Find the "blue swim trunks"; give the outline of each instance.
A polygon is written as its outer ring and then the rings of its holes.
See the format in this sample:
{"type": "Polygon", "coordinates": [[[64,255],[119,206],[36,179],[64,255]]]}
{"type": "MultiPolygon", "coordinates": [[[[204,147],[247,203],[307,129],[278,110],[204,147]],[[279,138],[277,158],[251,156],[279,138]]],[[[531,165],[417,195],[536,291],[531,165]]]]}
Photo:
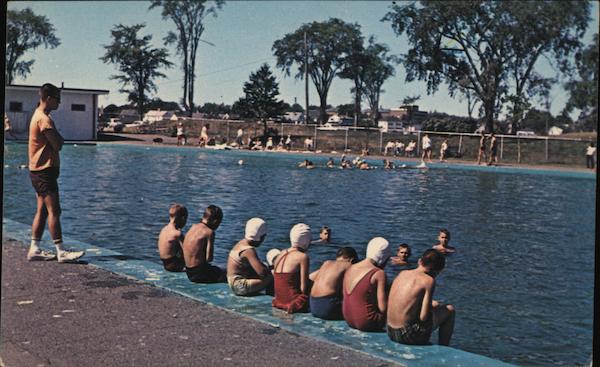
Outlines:
{"type": "Polygon", "coordinates": [[[318,318],[329,320],[343,320],[342,307],[342,299],[336,295],[331,295],[333,296],[315,297],[311,296],[309,300],[310,304],[310,308],[312,315],[318,318]]]}

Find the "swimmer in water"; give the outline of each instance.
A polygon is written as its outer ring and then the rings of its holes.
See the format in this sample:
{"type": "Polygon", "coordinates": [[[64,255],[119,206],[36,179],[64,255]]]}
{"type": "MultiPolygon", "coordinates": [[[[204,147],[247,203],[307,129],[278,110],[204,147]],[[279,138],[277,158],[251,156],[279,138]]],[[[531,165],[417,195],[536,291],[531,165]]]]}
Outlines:
{"type": "Polygon", "coordinates": [[[401,243],[403,244],[400,244],[396,256],[391,257],[390,260],[392,265],[398,265],[402,266],[409,265],[409,264],[408,260],[411,255],[411,249],[409,245],[405,243],[401,243]]]}
{"type": "Polygon", "coordinates": [[[327,164],[326,164],[328,168],[330,168],[334,167],[335,164],[333,158],[330,157],[327,162],[327,164]]]}
{"type": "Polygon", "coordinates": [[[432,248],[438,251],[443,254],[452,253],[456,251],[455,247],[449,246],[450,237],[450,233],[448,229],[444,228],[443,228],[439,230],[438,240],[438,244],[434,244],[432,248]]]}

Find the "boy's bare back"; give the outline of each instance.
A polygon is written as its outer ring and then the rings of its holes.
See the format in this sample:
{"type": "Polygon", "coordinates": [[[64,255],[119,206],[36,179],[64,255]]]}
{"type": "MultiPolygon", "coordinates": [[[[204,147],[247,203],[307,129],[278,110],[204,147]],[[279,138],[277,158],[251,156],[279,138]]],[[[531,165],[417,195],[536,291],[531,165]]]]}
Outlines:
{"type": "Polygon", "coordinates": [[[176,229],[173,223],[170,223],[163,227],[159,235],[158,243],[159,255],[161,259],[168,259],[178,255],[181,250],[182,240],[183,238],[181,230],[176,229]]]}
{"type": "Polygon", "coordinates": [[[389,297],[388,319],[388,323],[391,327],[396,328],[403,327],[418,320],[422,317],[428,317],[422,311],[427,310],[431,313],[431,306],[432,296],[435,284],[435,279],[415,269],[400,272],[392,284],[389,297]],[[424,302],[429,302],[428,306],[424,307],[424,302]]]}
{"type": "Polygon", "coordinates": [[[324,262],[324,263],[319,270],[314,282],[311,293],[311,296],[316,297],[321,297],[333,295],[342,295],[342,285],[345,272],[352,264],[350,262],[342,261],[333,261],[329,260],[324,262]]]}
{"type": "Polygon", "coordinates": [[[203,223],[197,223],[192,226],[185,237],[183,244],[184,258],[187,267],[194,267],[208,262],[212,259],[207,259],[207,246],[214,236],[214,231],[205,224],[203,223]]]}

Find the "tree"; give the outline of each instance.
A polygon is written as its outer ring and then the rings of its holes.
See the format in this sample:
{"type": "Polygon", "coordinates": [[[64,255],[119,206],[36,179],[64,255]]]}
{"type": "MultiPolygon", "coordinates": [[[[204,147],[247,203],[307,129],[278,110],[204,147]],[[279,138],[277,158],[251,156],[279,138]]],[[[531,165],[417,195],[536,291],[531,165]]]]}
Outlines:
{"type": "Polygon", "coordinates": [[[226,1],[222,0],[206,1],[207,0],[187,1],[152,0],[149,9],[157,7],[162,7],[161,15],[163,19],[171,19],[175,24],[178,33],[170,31],[164,39],[166,45],[175,45],[177,54],[183,57],[182,64],[182,69],[184,73],[183,84],[183,96],[181,104],[190,114],[194,111],[194,90],[196,58],[199,42],[202,41],[212,45],[211,43],[200,39],[205,29],[203,24],[205,17],[211,14],[216,17],[218,12],[226,1]],[[207,3],[212,4],[207,7],[207,3]]]}
{"type": "Polygon", "coordinates": [[[412,105],[422,97],[420,95],[416,95],[414,96],[408,96],[404,97],[402,101],[402,105],[412,105]]]}
{"type": "Polygon", "coordinates": [[[45,16],[37,15],[29,8],[21,10],[7,10],[6,39],[6,59],[5,80],[7,84],[12,84],[17,75],[25,79],[30,72],[35,60],[20,60],[26,52],[34,50],[42,45],[46,48],[55,48],[60,45],[60,40],[54,35],[55,29],[45,16]]]}
{"type": "Polygon", "coordinates": [[[389,50],[388,46],[384,44],[375,43],[374,38],[369,38],[369,45],[366,50],[366,63],[364,75],[364,86],[365,96],[370,108],[371,113],[371,117],[375,126],[377,126],[379,117],[379,103],[381,93],[386,92],[381,88],[386,80],[395,74],[395,65],[398,61],[397,57],[388,54],[389,50]]]}
{"type": "Polygon", "coordinates": [[[159,98],[155,98],[151,100],[145,105],[145,111],[154,110],[161,109],[159,110],[168,111],[180,111],[180,107],[178,103],[174,102],[164,101],[159,98]]]}
{"type": "Polygon", "coordinates": [[[278,84],[268,65],[265,63],[255,72],[250,74],[249,81],[245,83],[243,89],[245,96],[242,103],[247,109],[249,115],[262,121],[264,125],[263,137],[267,136],[267,119],[283,114],[284,110],[284,106],[282,101],[277,99],[279,92],[278,84]]]}
{"type": "Polygon", "coordinates": [[[576,109],[580,110],[579,119],[580,125],[587,130],[593,130],[598,131],[598,78],[599,56],[599,49],[598,32],[594,36],[593,43],[584,49],[582,53],[577,55],[576,59],[576,63],[578,78],[572,78],[564,85],[569,94],[569,99],[564,109],[564,113],[568,113],[576,109]]]}
{"type": "Polygon", "coordinates": [[[570,56],[580,45],[580,39],[586,30],[590,9],[589,2],[566,1],[562,2],[538,2],[466,1],[458,2],[424,1],[418,7],[414,4],[400,6],[395,4],[382,20],[391,22],[391,26],[398,36],[406,32],[411,47],[403,57],[403,63],[407,71],[406,81],[426,80],[428,94],[435,93],[442,82],[447,82],[451,97],[459,87],[472,91],[481,102],[487,131],[493,130],[493,122],[504,101],[512,102],[514,111],[520,111],[519,105],[527,99],[527,94],[538,94],[549,83],[535,73],[535,65],[541,56],[555,61],[563,71],[567,69],[570,56]]]}
{"type": "Polygon", "coordinates": [[[549,111],[542,111],[535,108],[531,108],[526,114],[521,124],[521,128],[532,130],[538,135],[545,135],[547,132],[547,127],[554,125],[554,118],[549,111]]]}
{"type": "Polygon", "coordinates": [[[120,81],[121,85],[120,93],[128,93],[128,98],[136,107],[141,119],[148,99],[148,93],[157,91],[154,79],[166,76],[157,70],[162,67],[170,68],[173,64],[167,60],[168,54],[167,50],[163,48],[150,48],[152,36],[148,35],[138,38],[138,32],[146,25],[140,24],[125,26],[120,24],[115,26],[111,32],[113,40],[110,45],[105,45],[106,53],[100,59],[105,63],[111,63],[116,65],[120,73],[109,78],[120,81]]]}
{"type": "Polygon", "coordinates": [[[343,116],[354,117],[355,109],[355,104],[341,104],[336,107],[338,115],[343,116]]]}
{"type": "Polygon", "coordinates": [[[288,111],[291,112],[304,112],[304,108],[299,104],[298,103],[294,103],[290,108],[288,111]]]}
{"type": "Polygon", "coordinates": [[[220,104],[208,102],[198,108],[198,112],[206,114],[210,118],[218,118],[222,114],[232,113],[232,107],[228,105],[221,103],[220,104]]]}
{"type": "Polygon", "coordinates": [[[284,71],[288,77],[294,64],[298,65],[298,71],[295,75],[295,79],[302,79],[304,75],[305,58],[304,45],[304,33],[307,33],[308,73],[316,88],[320,101],[320,123],[327,120],[326,110],[328,93],[333,79],[344,64],[345,57],[351,53],[356,41],[360,36],[360,27],[356,24],[348,24],[337,18],[332,18],[324,22],[314,22],[303,25],[292,33],[287,34],[281,39],[275,41],[272,48],[277,59],[277,67],[284,71]]]}

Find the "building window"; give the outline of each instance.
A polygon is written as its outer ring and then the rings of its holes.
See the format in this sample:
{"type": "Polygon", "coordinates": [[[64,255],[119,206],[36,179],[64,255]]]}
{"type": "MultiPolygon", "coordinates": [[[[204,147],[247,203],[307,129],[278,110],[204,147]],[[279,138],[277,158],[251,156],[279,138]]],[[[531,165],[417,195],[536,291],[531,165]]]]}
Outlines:
{"type": "Polygon", "coordinates": [[[71,106],[71,110],[74,111],[85,111],[85,104],[72,104],[71,106]]]}
{"type": "Polygon", "coordinates": [[[11,101],[10,103],[9,101],[9,112],[23,112],[23,106],[22,102],[15,102],[11,101]]]}

